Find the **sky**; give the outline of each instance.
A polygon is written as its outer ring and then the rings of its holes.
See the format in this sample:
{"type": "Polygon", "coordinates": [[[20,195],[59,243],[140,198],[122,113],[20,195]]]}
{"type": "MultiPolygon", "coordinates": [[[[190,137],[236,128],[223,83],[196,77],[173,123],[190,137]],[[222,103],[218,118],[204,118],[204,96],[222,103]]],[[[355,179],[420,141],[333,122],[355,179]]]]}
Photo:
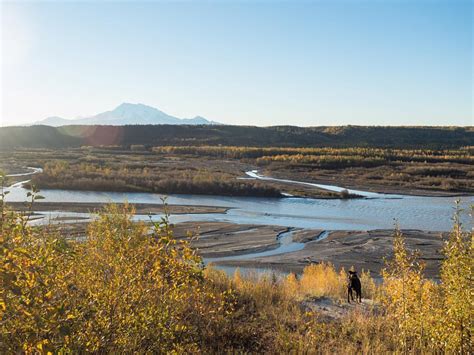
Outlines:
{"type": "Polygon", "coordinates": [[[258,126],[281,125],[317,126],[329,125],[473,125],[473,2],[457,0],[320,1],[157,1],[153,2],[73,1],[1,1],[1,108],[0,125],[24,124],[52,116],[68,118],[91,115],[112,109],[124,102],[148,104],[176,117],[192,117],[199,115],[221,123],[258,126]]]}

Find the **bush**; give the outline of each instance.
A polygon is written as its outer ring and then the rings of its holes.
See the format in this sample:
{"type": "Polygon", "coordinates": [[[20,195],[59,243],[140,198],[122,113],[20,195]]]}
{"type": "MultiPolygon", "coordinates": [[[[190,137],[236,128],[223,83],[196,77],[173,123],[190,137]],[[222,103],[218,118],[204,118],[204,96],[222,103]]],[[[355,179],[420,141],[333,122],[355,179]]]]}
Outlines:
{"type": "MultiPolygon", "coordinates": [[[[381,299],[381,311],[361,305],[353,306],[337,319],[329,320],[304,305],[319,297],[328,297],[343,312],[341,301],[346,295],[347,276],[344,268],[338,272],[331,264],[315,264],[306,266],[299,280],[293,273],[282,279],[270,274],[245,278],[237,271],[231,279],[221,271],[203,267],[201,259],[185,240],[176,240],[166,218],[154,225],[131,221],[134,211],[127,207],[108,206],[89,226],[86,239],[79,241],[69,239],[51,226],[41,228],[29,226],[28,216],[10,212],[4,202],[5,193],[0,192],[0,353],[130,353],[223,353],[230,352],[303,353],[473,353],[473,249],[472,232],[464,232],[457,217],[451,234],[445,245],[440,285],[425,279],[418,255],[407,251],[402,233],[396,231],[394,238],[394,258],[387,264],[382,285],[378,286],[366,271],[361,274],[364,298],[372,297],[374,304],[381,299]]],[[[32,202],[39,197],[35,189],[31,194],[32,202]]]]}
{"type": "Polygon", "coordinates": [[[403,235],[397,230],[394,237],[394,257],[383,273],[384,278],[383,287],[383,301],[385,306],[387,319],[391,325],[392,336],[397,342],[400,349],[404,352],[426,351],[435,352],[462,353],[472,353],[474,346],[472,330],[474,326],[474,287],[472,280],[474,276],[473,253],[473,233],[463,231],[459,223],[459,210],[455,216],[455,223],[449,238],[445,243],[444,254],[446,259],[442,262],[440,285],[428,280],[423,277],[423,266],[420,262],[416,252],[412,253],[406,249],[403,235]]]}
{"type": "Polygon", "coordinates": [[[132,212],[127,206],[122,209],[112,206],[106,209],[99,219],[89,226],[87,239],[83,243],[70,242],[56,233],[35,229],[23,224],[25,218],[10,212],[4,215],[2,222],[1,257],[0,272],[2,279],[0,341],[0,352],[5,353],[25,351],[119,352],[140,351],[158,352],[179,351],[195,351],[205,344],[214,344],[212,337],[220,332],[219,323],[232,308],[229,290],[220,291],[205,282],[200,259],[185,241],[175,240],[166,220],[154,226],[151,235],[146,224],[131,222],[132,212]]]}
{"type": "Polygon", "coordinates": [[[32,176],[32,182],[42,188],[87,190],[137,192],[149,192],[169,194],[203,194],[216,195],[239,196],[283,197],[279,190],[271,186],[267,186],[258,182],[238,180],[233,176],[226,173],[201,170],[196,171],[187,167],[183,169],[173,169],[167,170],[161,169],[151,170],[146,167],[116,167],[102,166],[98,163],[83,163],[71,165],[63,161],[45,164],[43,173],[32,176]]]}
{"type": "Polygon", "coordinates": [[[131,145],[130,148],[131,151],[145,151],[147,150],[145,146],[146,145],[137,144],[133,144],[135,145],[131,145]]]}

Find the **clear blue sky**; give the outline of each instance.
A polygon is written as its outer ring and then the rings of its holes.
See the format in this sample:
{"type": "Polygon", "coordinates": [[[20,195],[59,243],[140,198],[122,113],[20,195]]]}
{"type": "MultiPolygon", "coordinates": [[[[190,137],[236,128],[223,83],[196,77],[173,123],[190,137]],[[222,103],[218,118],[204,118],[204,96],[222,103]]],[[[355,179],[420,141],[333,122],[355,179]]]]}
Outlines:
{"type": "Polygon", "coordinates": [[[94,114],[111,109],[123,102],[144,103],[179,117],[203,116],[220,122],[233,124],[272,125],[288,124],[306,126],[354,124],[365,125],[473,125],[473,45],[472,2],[455,0],[437,1],[328,1],[299,1],[113,2],[2,2],[2,74],[1,117],[3,125],[32,121],[55,115],[69,118],[94,114]]]}

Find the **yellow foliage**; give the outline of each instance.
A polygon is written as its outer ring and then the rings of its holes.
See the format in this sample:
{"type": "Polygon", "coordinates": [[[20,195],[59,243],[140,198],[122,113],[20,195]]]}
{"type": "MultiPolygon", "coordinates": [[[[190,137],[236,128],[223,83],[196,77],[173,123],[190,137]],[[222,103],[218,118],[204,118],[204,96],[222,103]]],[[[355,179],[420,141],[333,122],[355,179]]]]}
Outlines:
{"type": "Polygon", "coordinates": [[[321,296],[329,296],[338,298],[342,298],[346,297],[347,287],[347,274],[343,269],[339,274],[331,264],[322,263],[320,264],[313,264],[306,267],[305,268],[300,281],[300,290],[304,295],[321,296]]]}
{"type": "Polygon", "coordinates": [[[86,240],[76,242],[66,238],[52,228],[35,228],[28,225],[27,217],[9,211],[0,195],[0,353],[53,353],[64,352],[129,353],[198,353],[246,352],[293,353],[351,353],[426,352],[472,353],[473,305],[473,268],[472,233],[463,232],[457,221],[445,248],[440,284],[425,279],[416,253],[410,253],[405,246],[403,235],[397,230],[394,239],[394,256],[383,273],[383,283],[378,287],[367,271],[360,274],[365,298],[373,298],[374,308],[356,305],[338,320],[326,320],[305,305],[322,296],[338,300],[346,297],[347,277],[345,269],[338,271],[330,264],[314,264],[306,267],[299,279],[294,273],[282,278],[267,274],[243,277],[238,269],[232,278],[211,267],[203,268],[201,259],[185,240],[176,240],[166,218],[151,227],[145,223],[132,221],[134,211],[127,207],[108,206],[89,227],[86,240]]]}
{"type": "Polygon", "coordinates": [[[459,217],[459,209],[455,216],[455,223],[448,239],[445,244],[443,251],[446,257],[441,268],[441,285],[443,312],[438,332],[440,336],[440,341],[445,348],[451,352],[470,353],[474,352],[474,342],[473,338],[474,328],[474,239],[474,231],[468,232],[463,232],[459,217]]]}
{"type": "Polygon", "coordinates": [[[444,249],[445,259],[442,263],[440,285],[423,277],[423,265],[419,263],[417,253],[411,253],[406,249],[403,235],[397,230],[394,237],[394,256],[392,261],[388,263],[388,268],[384,270],[383,295],[383,301],[386,311],[386,317],[392,329],[392,336],[397,339],[399,347],[405,352],[414,350],[455,353],[471,353],[474,347],[473,339],[474,319],[473,259],[472,244],[472,233],[462,232],[457,213],[454,227],[444,249]]]}
{"type": "Polygon", "coordinates": [[[167,220],[155,225],[151,232],[146,224],[132,222],[132,211],[126,206],[121,209],[112,205],[90,225],[87,239],[83,242],[71,242],[50,231],[34,229],[25,225],[21,217],[13,213],[6,214],[2,220],[0,273],[2,282],[1,295],[2,310],[0,327],[1,339],[0,349],[1,353],[22,351],[31,352],[35,349],[56,352],[60,350],[104,352],[147,351],[153,352],[172,351],[193,351],[199,348],[203,339],[211,339],[209,335],[220,331],[217,324],[223,321],[232,307],[229,290],[218,290],[204,280],[200,259],[186,242],[174,239],[167,220]]]}
{"type": "Polygon", "coordinates": [[[299,282],[294,273],[290,273],[286,278],[284,281],[282,286],[286,294],[290,297],[297,297],[297,296],[300,292],[300,286],[299,282]]]}

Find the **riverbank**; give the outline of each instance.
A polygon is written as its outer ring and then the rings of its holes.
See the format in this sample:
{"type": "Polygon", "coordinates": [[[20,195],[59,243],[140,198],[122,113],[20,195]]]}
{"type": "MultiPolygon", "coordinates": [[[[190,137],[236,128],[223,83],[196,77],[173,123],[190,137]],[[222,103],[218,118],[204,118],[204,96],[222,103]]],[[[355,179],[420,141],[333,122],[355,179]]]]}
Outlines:
{"type": "MultiPolygon", "coordinates": [[[[358,270],[370,270],[374,277],[379,277],[384,265],[384,259],[392,255],[394,230],[390,229],[383,229],[364,231],[353,231],[349,230],[331,231],[319,229],[286,227],[274,225],[240,224],[221,221],[188,221],[172,224],[173,235],[179,239],[189,239],[191,245],[204,259],[205,263],[212,263],[229,271],[238,268],[300,273],[310,264],[331,263],[338,269],[354,267],[358,270]]],[[[49,219],[62,234],[69,238],[83,238],[86,234],[87,224],[90,220],[87,215],[91,211],[98,211],[101,204],[84,203],[80,204],[70,203],[56,203],[38,202],[35,206],[35,211],[50,211],[56,207],[64,213],[49,219]],[[68,212],[86,214],[68,217],[68,212]]],[[[406,229],[402,231],[406,238],[406,242],[408,250],[420,250],[420,260],[426,264],[425,275],[430,278],[438,278],[442,256],[440,252],[443,246],[443,239],[449,233],[406,229]]],[[[167,211],[172,214],[202,214],[223,213],[227,208],[199,206],[182,206],[170,205],[167,211]]],[[[136,209],[137,216],[163,212],[163,205],[132,204],[136,209]]],[[[21,210],[26,206],[22,203],[13,203],[15,210],[21,210]]]]}
{"type": "MultiPolygon", "coordinates": [[[[384,267],[384,258],[392,255],[393,230],[377,230],[364,232],[344,231],[330,232],[326,239],[319,241],[311,241],[305,244],[305,248],[297,252],[245,260],[216,261],[215,265],[221,265],[254,269],[272,269],[287,272],[301,273],[306,266],[316,263],[329,262],[338,269],[342,267],[347,269],[353,266],[358,270],[370,270],[376,278],[384,267]]],[[[441,250],[443,241],[440,237],[441,233],[407,230],[403,230],[407,243],[407,248],[411,250],[419,250],[421,254],[420,259],[426,263],[425,275],[430,278],[439,278],[439,267],[442,260],[441,250]]]]}
{"type": "MultiPolygon", "coordinates": [[[[458,189],[447,186],[440,186],[443,182],[443,177],[447,182],[449,180],[451,184],[456,184],[449,177],[449,170],[458,171],[462,171],[465,175],[469,174],[474,176],[474,170],[463,165],[459,169],[459,164],[445,165],[438,167],[439,172],[432,174],[438,174],[435,179],[429,180],[429,176],[425,178],[426,182],[416,184],[409,181],[413,178],[401,170],[394,167],[382,169],[381,167],[375,168],[354,168],[341,171],[337,170],[321,169],[312,169],[307,166],[295,168],[284,165],[278,165],[267,167],[262,167],[260,171],[262,175],[271,176],[276,179],[293,180],[304,183],[343,186],[347,189],[360,190],[372,193],[428,197],[453,197],[472,196],[474,193],[474,187],[470,181],[465,188],[458,189]],[[390,179],[381,177],[384,173],[388,176],[394,176],[390,179]]],[[[428,170],[432,169],[436,171],[432,166],[423,169],[428,170]]],[[[418,166],[419,171],[424,167],[418,166]]]]}
{"type": "Polygon", "coordinates": [[[278,235],[288,230],[288,228],[277,226],[258,225],[246,224],[235,224],[224,222],[184,222],[173,225],[173,234],[178,238],[185,238],[192,234],[192,240],[191,245],[198,250],[199,254],[206,259],[211,258],[221,258],[244,255],[275,249],[279,246],[278,235]]]}
{"type": "MultiPolygon", "coordinates": [[[[129,205],[135,209],[135,213],[139,215],[148,215],[165,214],[165,209],[168,214],[178,215],[189,214],[206,214],[217,213],[221,214],[226,212],[230,209],[226,207],[192,205],[171,205],[144,203],[130,203],[129,205]]],[[[108,203],[75,202],[53,202],[35,201],[33,210],[36,212],[62,212],[85,213],[92,213],[103,209],[108,203]]],[[[17,211],[25,211],[29,210],[28,204],[24,202],[8,202],[8,205],[13,209],[17,211]]],[[[123,203],[116,203],[119,205],[123,205],[123,203]]]]}
{"type": "MultiPolygon", "coordinates": [[[[384,267],[384,258],[390,257],[393,252],[393,230],[349,231],[325,231],[313,229],[294,229],[292,236],[292,243],[303,243],[302,249],[291,252],[266,256],[257,256],[263,252],[277,249],[280,245],[278,239],[280,234],[289,230],[274,226],[238,225],[227,223],[199,222],[188,222],[174,225],[175,235],[181,238],[190,233],[198,238],[191,243],[205,259],[211,259],[214,264],[219,266],[238,267],[249,269],[265,269],[299,273],[308,265],[326,262],[333,264],[338,269],[343,267],[347,269],[353,266],[358,270],[370,270],[376,278],[384,267]]],[[[421,260],[426,264],[425,275],[430,278],[439,278],[439,267],[442,260],[441,250],[443,245],[443,239],[448,233],[415,230],[401,230],[405,236],[408,250],[419,250],[421,260]]]]}

